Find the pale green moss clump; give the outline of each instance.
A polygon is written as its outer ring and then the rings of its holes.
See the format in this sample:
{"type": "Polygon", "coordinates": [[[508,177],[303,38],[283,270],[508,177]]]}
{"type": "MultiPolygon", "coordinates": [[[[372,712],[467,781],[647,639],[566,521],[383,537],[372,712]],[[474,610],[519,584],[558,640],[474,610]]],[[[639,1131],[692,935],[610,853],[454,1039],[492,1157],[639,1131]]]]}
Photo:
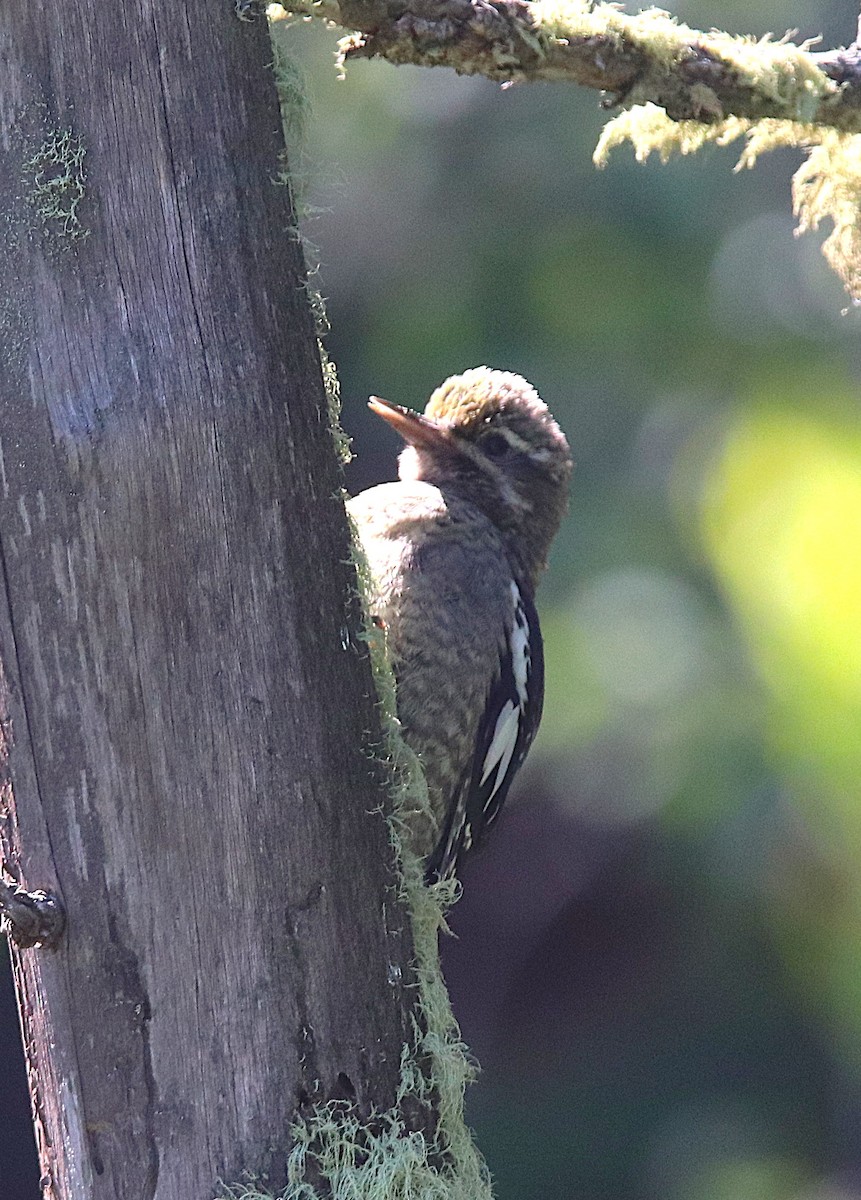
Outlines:
{"type": "MultiPolygon", "coordinates": [[[[574,38],[609,37],[639,49],[657,69],[671,70],[690,54],[691,45],[696,44],[722,61],[732,70],[739,82],[756,90],[759,94],[786,109],[787,120],[809,121],[822,98],[836,90],[836,84],[818,68],[807,52],[808,46],[766,37],[762,39],[732,36],[718,31],[700,32],[676,21],[668,12],[655,8],[629,15],[610,3],[591,4],[586,0],[536,0],[532,7],[539,29],[558,42],[563,43],[574,38]]],[[[636,103],[638,99],[636,86],[628,101],[636,103]]],[[[708,106],[709,97],[704,95],[704,108],[708,106]]]]}
{"type": "Polygon", "coordinates": [[[68,128],[48,135],[33,155],[23,165],[25,183],[28,189],[26,197],[45,231],[72,241],[86,237],[89,231],[83,227],[78,215],[78,208],[85,192],[85,175],[84,168],[85,148],[81,138],[68,128]]]}
{"type": "Polygon", "coordinates": [[[606,3],[593,4],[588,0],[535,0],[531,10],[540,28],[549,35],[561,41],[575,37],[584,38],[609,36],[643,46],[666,66],[676,62],[691,36],[697,36],[696,31],[679,22],[663,9],[648,9],[636,14],[627,14],[617,5],[606,3]]]}
{"type": "Polygon", "coordinates": [[[665,163],[676,154],[685,155],[693,153],[709,142],[724,144],[742,135],[751,123],[734,118],[711,124],[694,121],[673,121],[663,109],[651,102],[622,112],[604,126],[592,159],[599,168],[606,166],[611,150],[630,142],[638,162],[645,162],[654,152],[665,163]]]}
{"type": "MultiPolygon", "coordinates": [[[[336,366],[329,356],[321,336],[317,341],[327,399],[329,422],[337,456],[340,463],[344,466],[352,460],[351,440],[343,428],[340,420],[341,410],[340,387],[336,366]]],[[[322,306],[322,296],[319,302],[322,306]]]]}
{"type": "Polygon", "coordinates": [[[848,292],[856,302],[861,300],[861,136],[796,123],[761,121],[747,131],[747,142],[737,167],[753,167],[760,153],[782,146],[800,147],[807,150],[807,157],[795,173],[792,182],[793,208],[798,221],[797,233],[817,230],[823,220],[830,220],[833,228],[821,247],[826,259],[843,281],[848,292]]]}
{"type": "Polygon", "coordinates": [[[822,133],[819,143],[811,148],[806,160],[793,176],[793,200],[795,212],[799,220],[798,231],[816,230],[824,219],[830,218],[833,223],[832,231],[823,243],[822,250],[829,263],[842,279],[850,296],[857,301],[861,301],[861,135],[851,136],[828,131],[822,133]]]}

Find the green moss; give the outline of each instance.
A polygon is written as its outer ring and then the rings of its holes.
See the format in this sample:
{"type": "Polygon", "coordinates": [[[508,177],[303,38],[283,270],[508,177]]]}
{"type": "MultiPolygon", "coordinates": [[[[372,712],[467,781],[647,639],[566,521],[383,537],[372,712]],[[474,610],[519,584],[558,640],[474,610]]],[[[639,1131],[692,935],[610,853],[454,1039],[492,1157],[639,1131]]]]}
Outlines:
{"type": "Polygon", "coordinates": [[[634,15],[626,14],[612,4],[593,4],[586,0],[536,0],[531,9],[541,31],[558,41],[574,38],[608,36],[620,42],[624,40],[645,44],[654,55],[668,65],[677,59],[686,37],[694,32],[661,10],[650,10],[634,15]]]}
{"type": "MultiPolygon", "coordinates": [[[[343,465],[352,460],[351,440],[342,427],[340,419],[341,410],[340,387],[336,366],[329,356],[322,338],[318,338],[318,346],[327,401],[330,427],[338,460],[343,465]]],[[[318,291],[319,303],[324,304],[318,291]]]]}
{"type": "Polygon", "coordinates": [[[676,154],[686,155],[694,152],[710,141],[722,143],[745,132],[746,123],[733,118],[726,121],[709,124],[693,121],[673,121],[660,106],[648,102],[623,112],[606,124],[599,139],[593,158],[598,167],[606,166],[611,150],[625,143],[631,143],[638,161],[645,162],[654,152],[665,163],[676,154]]]}
{"type": "MultiPolygon", "coordinates": [[[[536,0],[532,8],[539,30],[557,42],[593,37],[608,37],[643,52],[653,69],[670,70],[689,55],[691,45],[696,44],[726,64],[740,81],[785,109],[787,120],[811,121],[821,98],[837,90],[837,85],[820,70],[807,52],[808,47],[766,37],[760,40],[733,36],[717,31],[701,32],[680,23],[663,10],[650,9],[634,14],[624,13],[612,4],[592,4],[582,0],[536,0]]],[[[636,86],[629,99],[634,104],[639,99],[636,86]]],[[[704,108],[709,98],[704,94],[704,108]]]]}
{"type": "Polygon", "coordinates": [[[23,165],[26,198],[45,232],[68,241],[77,241],[87,236],[89,231],[82,226],[78,214],[78,209],[85,192],[85,173],[84,168],[85,148],[81,138],[68,128],[47,135],[37,150],[23,165]]]}
{"type": "Polygon", "coordinates": [[[780,122],[760,122],[748,132],[746,145],[739,162],[739,167],[753,167],[760,153],[782,146],[802,147],[807,150],[807,156],[792,178],[793,205],[800,233],[818,230],[823,221],[829,221],[833,227],[821,246],[826,259],[843,281],[845,288],[854,301],[861,302],[861,135],[852,135],[805,125],[780,122]]]}
{"type": "Polygon", "coordinates": [[[826,133],[818,144],[811,148],[808,157],[793,177],[793,199],[795,211],[799,219],[799,231],[816,230],[823,220],[830,219],[834,226],[823,244],[823,253],[842,279],[849,295],[857,302],[861,300],[861,137],[826,133]]]}

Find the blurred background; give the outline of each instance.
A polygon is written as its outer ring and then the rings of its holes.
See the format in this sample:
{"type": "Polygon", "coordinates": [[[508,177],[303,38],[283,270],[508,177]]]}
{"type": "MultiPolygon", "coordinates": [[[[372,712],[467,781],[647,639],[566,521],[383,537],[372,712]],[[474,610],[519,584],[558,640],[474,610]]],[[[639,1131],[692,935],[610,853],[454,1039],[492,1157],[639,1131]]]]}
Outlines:
{"type": "MultiPolygon", "coordinates": [[[[800,157],[785,151],[734,175],[737,149],[713,150],[662,167],[618,150],[602,173],[590,161],[603,118],[595,95],[556,84],[500,88],[450,73],[357,62],[339,82],[332,63],[335,34],[301,21],[286,33],[311,105],[299,180],[309,247],[332,327],[326,343],[340,373],[345,423],[357,454],[347,473],[351,492],[394,476],[397,440],[364,409],[369,392],[418,407],[445,376],[480,363],[520,372],[535,385],[567,432],[577,461],[570,511],[540,593],[548,676],[544,726],[493,839],[464,869],[465,896],[453,913],[443,955],[456,1015],[484,1073],[468,1095],[468,1117],[495,1178],[497,1200],[850,1200],[861,1193],[861,324],[811,238],[794,239],[788,181],[800,157]]],[[[857,0],[677,0],[672,11],[690,24],[758,35],[791,27],[832,47],[853,40],[857,0]]],[[[1,1200],[37,1200],[27,1102],[11,1085],[7,1063],[24,1085],[15,1023],[2,1018],[1,1200]]]]}

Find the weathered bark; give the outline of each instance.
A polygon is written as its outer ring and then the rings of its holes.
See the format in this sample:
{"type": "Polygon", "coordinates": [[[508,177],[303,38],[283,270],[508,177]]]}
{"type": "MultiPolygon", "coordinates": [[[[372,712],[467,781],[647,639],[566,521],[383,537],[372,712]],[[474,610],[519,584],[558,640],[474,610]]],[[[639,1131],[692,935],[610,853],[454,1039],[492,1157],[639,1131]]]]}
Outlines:
{"type": "Polygon", "coordinates": [[[3,772],[0,820],[8,880],[59,894],[68,923],[58,950],[17,950],[15,966],[46,1194],[59,1200],[206,1200],[217,1180],[262,1173],[280,1187],[289,1125],[303,1103],[354,1097],[362,1112],[393,1104],[410,995],[410,937],[395,895],[378,775],[367,752],[378,730],[371,677],[363,650],[333,449],[288,192],[276,185],[280,130],[265,23],[238,23],[230,0],[202,5],[153,0],[107,8],[96,0],[5,0],[0,11],[0,268],[2,275],[0,382],[0,636],[3,772]]]}

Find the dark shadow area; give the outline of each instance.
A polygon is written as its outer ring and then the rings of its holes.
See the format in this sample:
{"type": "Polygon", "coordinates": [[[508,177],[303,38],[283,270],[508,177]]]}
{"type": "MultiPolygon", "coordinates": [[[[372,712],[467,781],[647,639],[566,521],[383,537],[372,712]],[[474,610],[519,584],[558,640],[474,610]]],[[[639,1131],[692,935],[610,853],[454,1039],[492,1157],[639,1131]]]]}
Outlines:
{"type": "Polygon", "coordinates": [[[0,1091],[0,1195],[3,1200],[39,1200],[41,1194],[25,1068],[13,982],[6,945],[0,948],[0,1091]]]}

